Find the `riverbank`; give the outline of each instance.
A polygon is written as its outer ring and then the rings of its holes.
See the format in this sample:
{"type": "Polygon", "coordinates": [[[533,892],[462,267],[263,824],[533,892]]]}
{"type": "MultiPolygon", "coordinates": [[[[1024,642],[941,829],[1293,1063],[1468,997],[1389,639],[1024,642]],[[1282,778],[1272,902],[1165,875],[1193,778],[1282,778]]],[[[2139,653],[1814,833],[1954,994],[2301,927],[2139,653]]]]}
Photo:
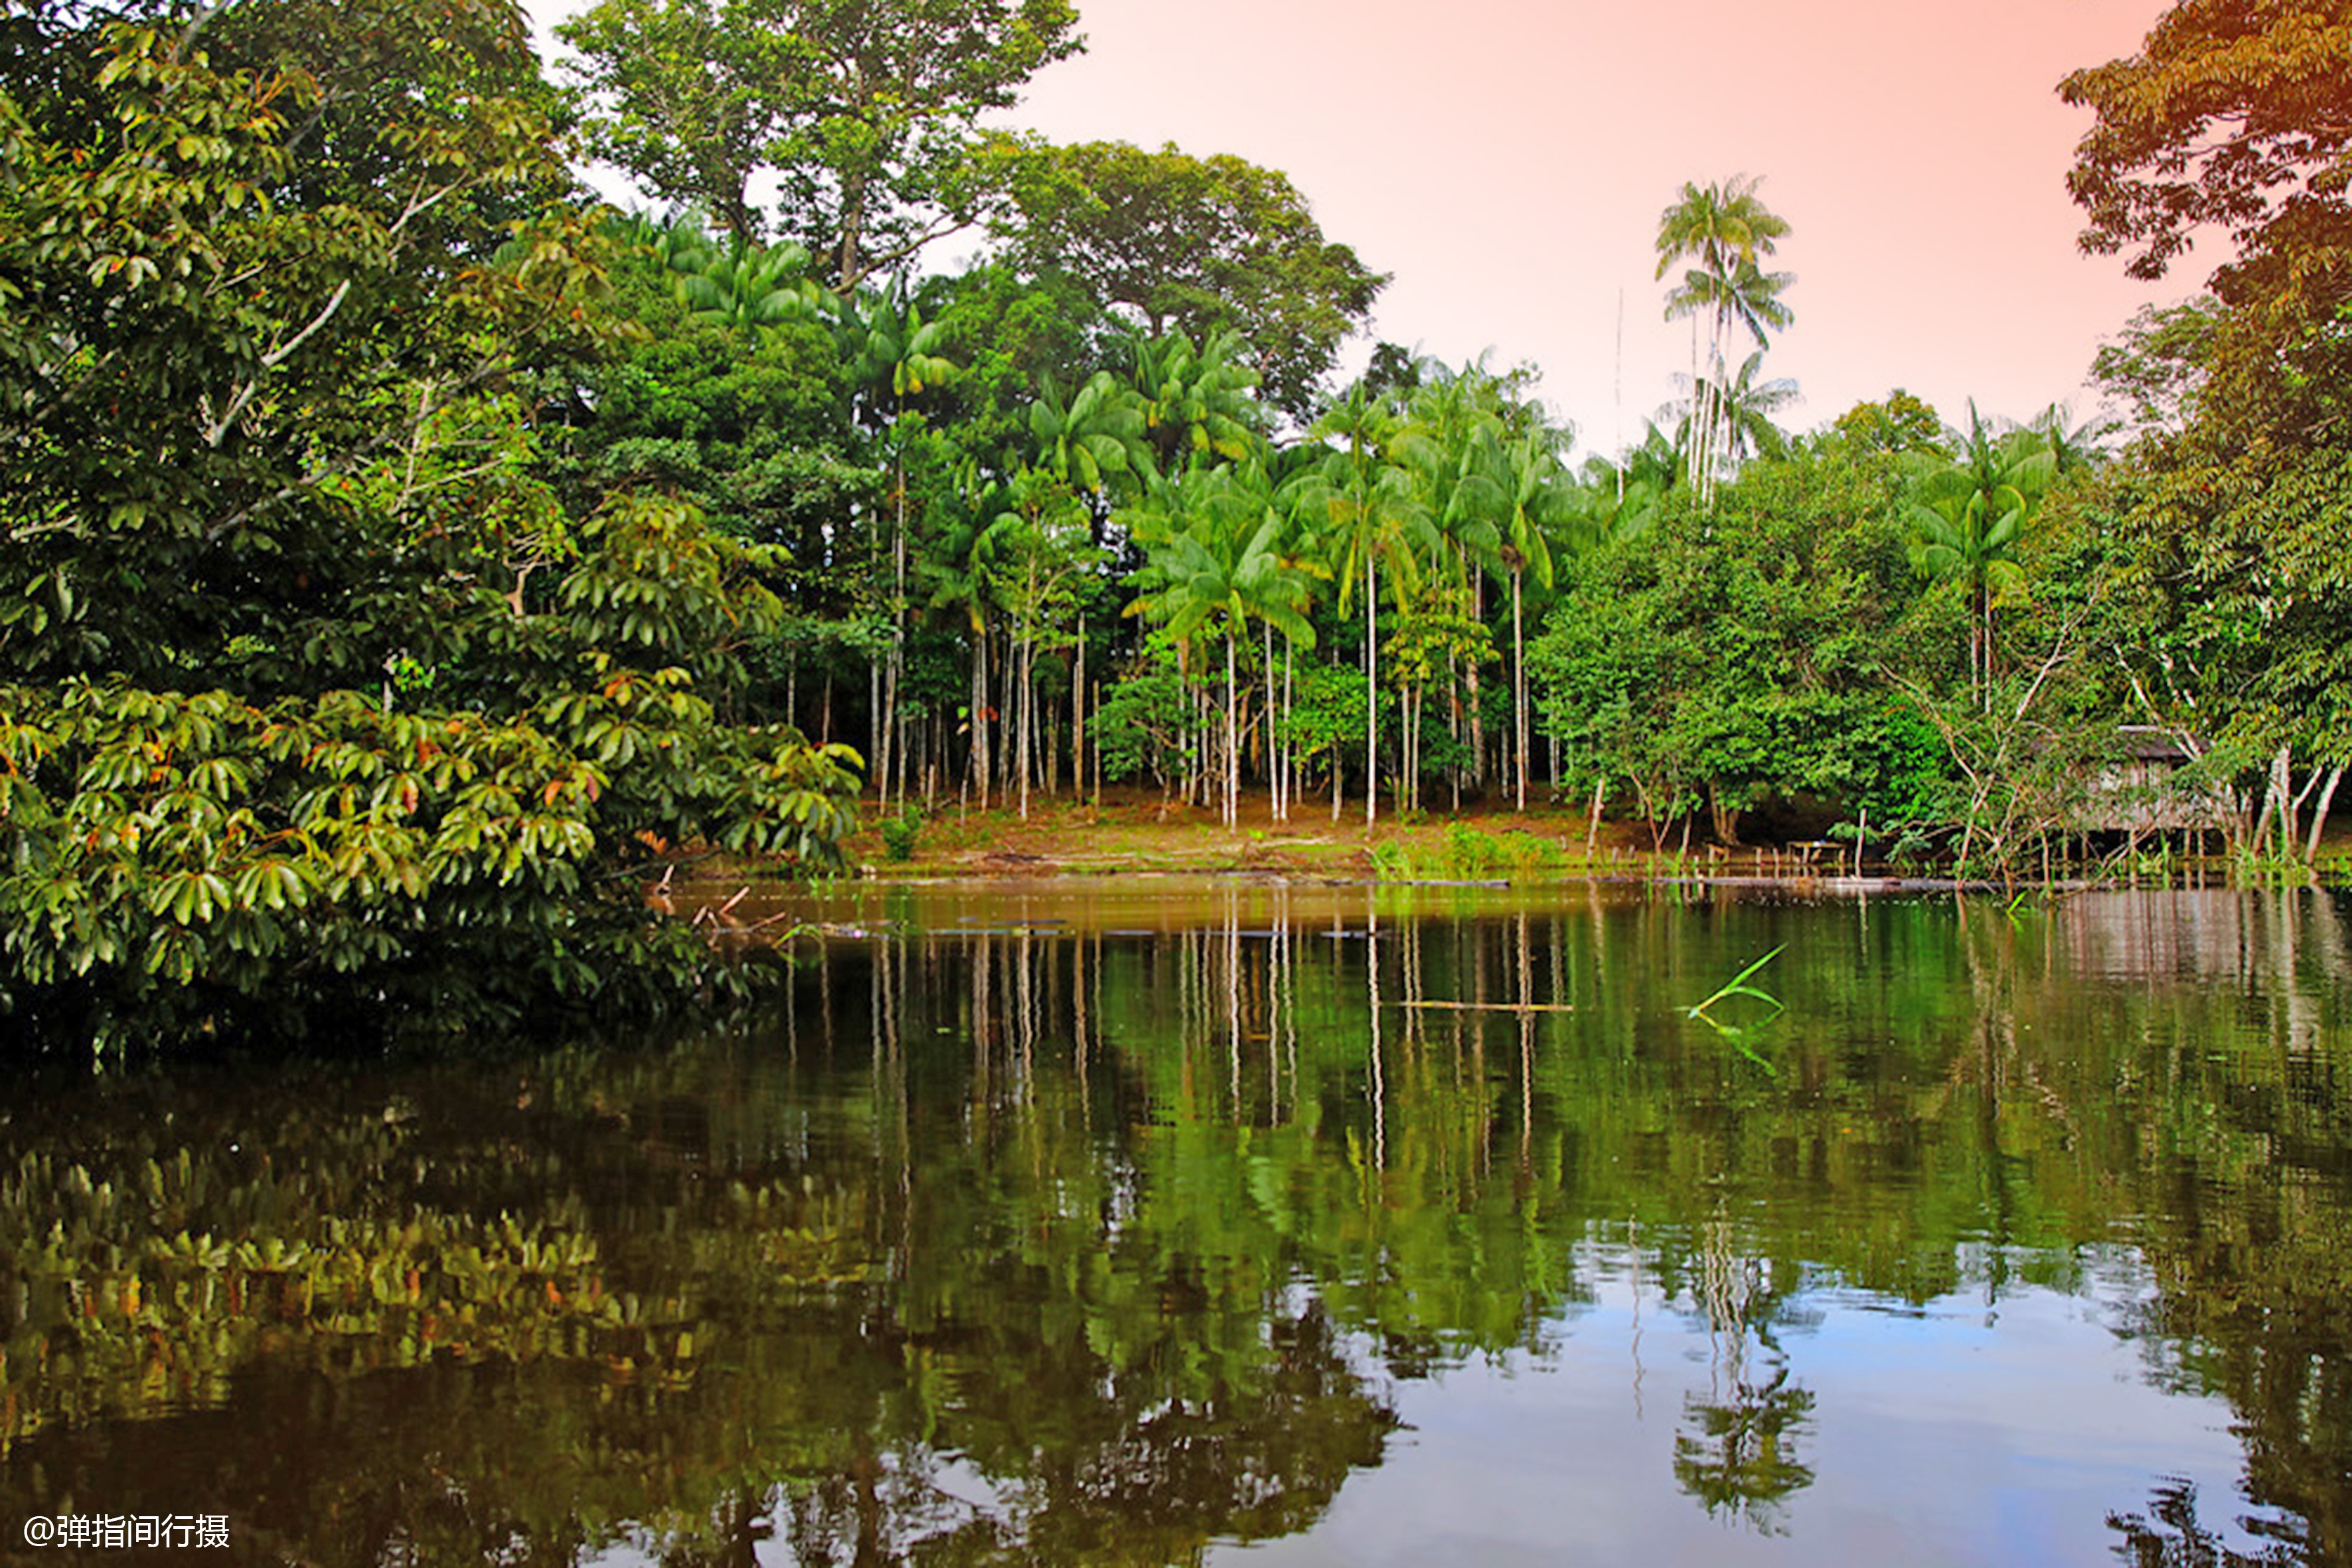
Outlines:
{"type": "Polygon", "coordinates": [[[845,846],[850,859],[867,874],[881,877],[989,877],[1248,872],[1358,879],[1410,872],[1484,876],[1541,871],[1571,874],[1647,869],[1646,836],[1637,826],[1604,822],[1590,840],[1583,813],[1548,805],[1521,813],[1468,805],[1460,813],[1399,814],[1384,809],[1378,823],[1366,825],[1360,802],[1350,803],[1335,820],[1327,801],[1301,802],[1286,822],[1276,820],[1266,795],[1244,796],[1237,823],[1226,825],[1213,807],[1190,807],[1150,792],[1108,792],[1098,801],[1033,800],[1028,816],[1000,805],[982,810],[948,804],[920,818],[904,856],[894,856],[889,826],[898,818],[866,803],[863,830],[845,846]]]}
{"type": "MultiPolygon", "coordinates": [[[[1191,807],[1148,791],[1122,791],[1087,801],[1033,799],[1028,816],[999,805],[983,810],[950,804],[915,816],[911,837],[893,826],[901,818],[865,802],[862,829],[845,847],[859,874],[872,878],[979,879],[1161,873],[1252,873],[1307,879],[1478,879],[1574,876],[1797,879],[1832,879],[1857,874],[1851,841],[1767,841],[1728,848],[1695,841],[1685,852],[1677,837],[1659,854],[1642,823],[1603,820],[1595,832],[1581,807],[1532,803],[1525,814],[1503,805],[1467,804],[1461,812],[1383,813],[1377,823],[1366,825],[1360,802],[1350,802],[1335,820],[1327,801],[1301,801],[1287,822],[1275,820],[1267,795],[1244,795],[1237,823],[1225,825],[1213,807],[1191,807]]],[[[2319,855],[2321,868],[2339,879],[2352,873],[2352,816],[2335,822],[2319,855]]],[[[2222,861],[2174,862],[2167,879],[2203,868],[2213,877],[2227,875],[2222,861]]],[[[1874,877],[1888,869],[1866,847],[1862,868],[1874,877]]]]}

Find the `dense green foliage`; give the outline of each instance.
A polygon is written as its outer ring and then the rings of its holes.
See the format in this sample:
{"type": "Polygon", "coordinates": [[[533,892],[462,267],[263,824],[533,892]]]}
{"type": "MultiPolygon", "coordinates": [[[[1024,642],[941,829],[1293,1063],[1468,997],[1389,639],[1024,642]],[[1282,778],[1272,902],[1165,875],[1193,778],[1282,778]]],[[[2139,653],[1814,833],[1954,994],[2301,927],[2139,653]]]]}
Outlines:
{"type": "Polygon", "coordinates": [[[1327,240],[1298,192],[1285,175],[1227,154],[1199,160],[1169,146],[1153,153],[1122,143],[1094,142],[1041,151],[1016,186],[1006,228],[1009,256],[1026,270],[1066,273],[1080,281],[1098,304],[1130,310],[1154,337],[1174,330],[1198,340],[1233,330],[1252,344],[1268,400],[1302,422],[1311,418],[1340,341],[1361,328],[1386,278],[1369,271],[1348,247],[1327,240]]]}
{"type": "MultiPolygon", "coordinates": [[[[1934,647],[1949,612],[1909,567],[1898,502],[1904,478],[1889,458],[1832,454],[1753,464],[1720,493],[1712,514],[1675,503],[1641,537],[1616,541],[1580,561],[1551,627],[1532,653],[1535,676],[1552,725],[1567,742],[1572,777],[1622,786],[1661,840],[1670,821],[1707,806],[1718,842],[1736,844],[1742,812],[1801,796],[1874,813],[1882,824],[1937,820],[1945,765],[1932,732],[1885,678],[1892,647],[1934,647]]],[[[1928,652],[1921,662],[1940,678],[1952,662],[1928,652]]]]}
{"type": "Polygon", "coordinates": [[[593,105],[589,144],[665,201],[715,212],[739,243],[758,239],[769,228],[753,208],[752,181],[764,174],[781,181],[780,228],[826,261],[827,279],[844,289],[908,260],[924,239],[969,215],[990,182],[981,169],[989,141],[975,129],[981,113],[1011,105],[1021,84],[1039,68],[1081,47],[1068,0],[928,0],[924,5],[873,5],[853,0],[599,0],[558,30],[574,50],[593,105]]]}
{"type": "Polygon", "coordinates": [[[2159,20],[2142,54],[2070,76],[2063,92],[2098,114],[2068,178],[2091,221],[2082,244],[2098,254],[2135,247],[2134,273],[2159,277],[2203,230],[2226,229],[2236,251],[2212,276],[2212,297],[2142,319],[2097,368],[2131,403],[2147,432],[2097,515],[2111,533],[2118,619],[2113,639],[2136,711],[2196,757],[2216,820],[2247,853],[2308,860],[2352,752],[2344,707],[2345,651],[2352,643],[2343,563],[2352,558],[2352,521],[2342,506],[2342,478],[2352,457],[2352,405],[2345,395],[2352,349],[2352,203],[2346,193],[2352,75],[2344,68],[2352,15],[2332,0],[2287,0],[2255,5],[2183,0],[2159,20]]]}
{"type": "Polygon", "coordinates": [[[1695,319],[1688,399],[1632,451],[1584,459],[1519,369],[1442,365],[1382,344],[1344,389],[1327,374],[1385,280],[1320,227],[1286,176],[1239,160],[981,130],[1080,37],[1062,0],[929,5],[610,0],[566,26],[580,96],[548,83],[508,0],[463,0],[443,14],[290,0],[119,0],[13,10],[0,67],[0,646],[10,686],[0,778],[7,997],[93,1019],[326,968],[362,988],[445,967],[460,928],[573,994],[595,992],[644,926],[630,892],[659,857],[710,850],[828,862],[859,773],[890,814],[950,795],[983,805],[1140,778],[1235,822],[1254,784],[1286,820],[1310,794],[1365,811],[1531,795],[1631,806],[1655,834],[1736,842],[1744,814],[1807,836],[1869,816],[1984,872],[2163,832],[2221,832],[2248,858],[2308,858],[2352,750],[2347,689],[2342,151],[2330,6],[2177,6],[2139,59],[2078,74],[2064,89],[2100,116],[2074,174],[2099,247],[2160,268],[2200,221],[2231,225],[2242,249],[2211,300],[2138,321],[2099,362],[2139,436],[2121,455],[2053,409],[2023,426],[1969,412],[1960,427],[1901,391],[1802,436],[1773,423],[1792,389],[1763,368],[1790,275],[1764,269],[1799,232],[1747,178],[1685,184],[1658,223],[1665,310],[1695,319]],[[583,200],[572,169],[596,155],[672,208],[623,219],[583,200]],[[2186,768],[2126,801],[2111,776],[2155,733],[2186,768]],[[982,224],[988,247],[961,272],[922,269],[927,237],[982,224]],[[437,725],[446,773],[402,753],[437,725]],[[358,878],[354,833],[387,860],[358,878]]]}
{"type": "Polygon", "coordinates": [[[518,13],[490,3],[447,14],[237,5],[195,18],[37,7],[0,105],[0,1005],[57,1037],[141,1041],[211,1029],[229,1016],[293,1033],[402,1018],[452,1029],[556,997],[652,994],[695,982],[683,929],[650,933],[640,889],[656,848],[699,847],[824,863],[849,826],[850,756],[812,749],[785,728],[744,724],[745,650],[774,634],[782,607],[757,580],[762,551],[711,529],[693,505],[648,493],[572,505],[551,483],[521,389],[609,336],[602,246],[573,205],[518,13]]]}

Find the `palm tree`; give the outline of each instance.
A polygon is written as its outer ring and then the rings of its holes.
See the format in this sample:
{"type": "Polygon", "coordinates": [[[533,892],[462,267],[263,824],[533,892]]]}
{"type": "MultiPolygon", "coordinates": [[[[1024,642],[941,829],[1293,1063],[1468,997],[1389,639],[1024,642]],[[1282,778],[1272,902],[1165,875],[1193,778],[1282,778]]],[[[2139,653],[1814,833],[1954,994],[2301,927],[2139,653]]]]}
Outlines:
{"type": "Polygon", "coordinates": [[[1752,258],[1741,258],[1726,272],[1705,267],[1687,269],[1682,285],[1669,297],[1670,312],[1706,314],[1725,327],[1745,328],[1759,348],[1768,345],[1770,332],[1785,330],[1793,321],[1793,310],[1779,297],[1795,281],[1792,272],[1764,272],[1752,258]]]}
{"type": "MultiPolygon", "coordinates": [[[[1104,526],[1121,499],[1144,493],[1157,469],[1139,397],[1109,371],[1097,371],[1065,402],[1057,384],[1048,376],[1029,406],[1027,421],[1031,438],[1029,465],[1050,476],[1078,500],[1087,518],[1090,541],[1099,549],[1105,544],[1104,526]]],[[[1086,643],[1080,636],[1073,679],[1072,767],[1074,779],[1084,777],[1086,736],[1083,715],[1076,710],[1084,699],[1086,643]]]]}
{"type": "Polygon", "coordinates": [[[1274,815],[1277,821],[1289,821],[1293,764],[1288,733],[1292,718],[1296,654],[1316,647],[1316,634],[1306,615],[1316,595],[1315,582],[1328,579],[1328,570],[1312,554],[1310,542],[1298,539],[1286,499],[1264,461],[1255,458],[1218,470],[1237,519],[1277,520],[1276,566],[1263,591],[1252,588],[1254,605],[1277,595],[1297,614],[1295,618],[1258,612],[1265,641],[1264,663],[1266,683],[1266,712],[1280,716],[1271,731],[1268,753],[1274,815]],[[1283,631],[1282,679],[1277,699],[1273,637],[1276,629],[1283,631]]]}
{"type": "Polygon", "coordinates": [[[1082,504],[1057,475],[1025,466],[1014,473],[999,492],[1002,506],[974,544],[973,560],[992,598],[1012,621],[1013,658],[1008,675],[1013,771],[1016,774],[1020,816],[1027,819],[1033,777],[1039,764],[1036,658],[1049,637],[1059,646],[1061,626],[1080,614],[1083,586],[1100,562],[1082,504]]]}
{"type": "Polygon", "coordinates": [[[1948,432],[1958,454],[1954,459],[1928,458],[1918,465],[1908,511],[1914,532],[1912,557],[1917,569],[1933,579],[1960,578],[1969,602],[1971,689],[1981,703],[1989,703],[1994,658],[1994,608],[2022,589],[2023,574],[2015,558],[2055,469],[2057,461],[2048,444],[2030,431],[2000,432],[1979,416],[1971,400],[1969,429],[1948,432]]]}
{"type": "Polygon", "coordinates": [[[1578,516],[1576,487],[1560,458],[1563,433],[1540,428],[1510,444],[1505,452],[1508,505],[1497,559],[1509,574],[1512,600],[1516,808],[1524,813],[1530,763],[1531,704],[1524,658],[1523,581],[1531,573],[1541,588],[1549,590],[1555,579],[1552,542],[1578,516]]]}
{"type": "Polygon", "coordinates": [[[1718,468],[1735,470],[1738,465],[1751,456],[1778,456],[1785,451],[1788,440],[1770,417],[1797,400],[1797,384],[1784,377],[1760,382],[1757,379],[1764,353],[1759,350],[1748,355],[1736,375],[1702,382],[1685,416],[1684,428],[1687,431],[1704,408],[1711,418],[1716,431],[1714,449],[1718,468]]]}
{"type": "MultiPolygon", "coordinates": [[[[1396,455],[1414,471],[1440,542],[1438,563],[1454,590],[1451,599],[1475,617],[1483,619],[1484,573],[1496,570],[1503,541],[1502,523],[1508,506],[1508,472],[1502,448],[1507,430],[1505,390],[1501,380],[1485,368],[1483,360],[1454,371],[1428,360],[1416,363],[1419,383],[1407,400],[1408,421],[1396,445],[1396,455]]],[[[1484,721],[1479,698],[1479,664],[1457,643],[1443,671],[1450,682],[1466,685],[1466,701],[1456,685],[1448,721],[1458,741],[1466,710],[1473,776],[1483,783],[1486,772],[1484,721]]],[[[1422,694],[1416,689],[1407,691],[1408,707],[1418,708],[1422,694]]],[[[1418,742],[1418,728],[1408,722],[1408,740],[1418,742]]]]}
{"type": "Polygon", "coordinates": [[[702,213],[688,207],[662,223],[643,213],[631,213],[608,219],[604,230],[612,239],[646,251],[672,279],[674,286],[685,277],[698,272],[719,252],[720,244],[709,235],[702,213]]]}
{"type": "Polygon", "coordinates": [[[2103,444],[2119,426],[2115,420],[2094,417],[2078,425],[2070,425],[2073,411],[2063,404],[2053,403],[2024,427],[2042,440],[2051,453],[2053,480],[2096,466],[2107,457],[2103,444]]]}
{"type": "Polygon", "coordinates": [[[1115,489],[1129,494],[1141,494],[1154,468],[1144,412],[1136,393],[1108,371],[1097,371],[1065,402],[1055,383],[1046,378],[1028,411],[1034,462],[1103,513],[1109,511],[1115,489]]]}
{"type": "Polygon", "coordinates": [[[941,323],[925,321],[920,309],[906,300],[902,289],[890,294],[866,292],[834,300],[834,325],[849,376],[867,412],[868,423],[881,426],[891,454],[893,510],[891,644],[875,698],[876,774],[882,802],[887,805],[894,775],[904,798],[903,769],[893,770],[901,739],[897,721],[903,678],[907,610],[908,530],[907,447],[919,419],[909,415],[908,400],[942,385],[958,374],[958,368],[940,353],[945,336],[941,323]]]}
{"type": "Polygon", "coordinates": [[[723,247],[706,242],[699,247],[674,228],[663,235],[655,248],[677,276],[674,284],[677,296],[698,318],[720,324],[747,340],[758,336],[763,329],[821,319],[825,296],[805,275],[809,258],[803,247],[788,242],[764,247],[738,241],[723,247]]]}
{"type": "MultiPolygon", "coordinates": [[[[1136,602],[1136,610],[1162,622],[1180,641],[1212,625],[1224,640],[1224,781],[1221,816],[1229,827],[1237,820],[1240,781],[1240,708],[1237,655],[1254,620],[1282,633],[1291,646],[1313,646],[1314,633],[1304,613],[1309,597],[1304,576],[1285,558],[1280,541],[1287,520],[1273,505],[1267,486],[1241,484],[1226,470],[1194,469],[1158,487],[1151,505],[1163,517],[1183,519],[1177,529],[1149,532],[1150,566],[1161,586],[1136,602]]],[[[1267,714],[1272,712],[1270,647],[1267,714]]]]}
{"type": "Polygon", "coordinates": [[[1414,391],[1408,404],[1408,420],[1394,441],[1395,455],[1412,469],[1423,489],[1432,521],[1452,551],[1453,577],[1466,585],[1472,562],[1491,563],[1501,542],[1500,519],[1507,504],[1502,422],[1490,378],[1473,368],[1457,374],[1438,372],[1414,391]]]}
{"type": "Polygon", "coordinates": [[[977,464],[968,459],[956,474],[941,538],[936,550],[926,553],[925,566],[932,585],[929,606],[960,616],[971,647],[966,791],[977,790],[981,807],[986,810],[991,788],[991,754],[988,741],[988,652],[992,632],[989,616],[991,602],[987,581],[988,529],[1005,509],[999,489],[982,476],[977,464]]]}
{"type": "Polygon", "coordinates": [[[1654,522],[1665,496],[1686,474],[1681,445],[1669,437],[1653,422],[1646,422],[1643,442],[1624,451],[1615,462],[1599,455],[1587,459],[1580,478],[1579,507],[1582,529],[1595,543],[1640,535],[1654,522]]]}
{"type": "Polygon", "coordinates": [[[1147,437],[1162,470],[1244,459],[1261,438],[1266,417],[1251,394],[1257,374],[1244,361],[1247,346],[1239,334],[1228,330],[1214,334],[1197,348],[1182,331],[1171,331],[1154,340],[1139,335],[1129,340],[1133,384],[1147,437]]]}
{"type": "MultiPolygon", "coordinates": [[[[1366,748],[1366,822],[1378,820],[1378,591],[1383,565],[1401,604],[1416,578],[1416,550],[1434,543],[1435,530],[1412,471],[1391,459],[1391,449],[1402,431],[1396,417],[1360,380],[1313,427],[1328,447],[1323,456],[1294,476],[1286,488],[1294,515],[1324,542],[1339,584],[1339,610],[1345,615],[1360,580],[1365,615],[1366,748]]],[[[1339,798],[1338,764],[1334,759],[1335,816],[1339,798]]]]}
{"type": "MultiPolygon", "coordinates": [[[[1790,231],[1790,225],[1765,206],[1757,194],[1758,179],[1742,175],[1703,186],[1685,182],[1676,201],[1662,213],[1656,239],[1657,278],[1664,279],[1677,261],[1692,260],[1682,285],[1669,294],[1666,318],[1693,317],[1691,382],[1696,393],[1705,383],[1698,349],[1697,318],[1709,320],[1707,365],[1720,380],[1731,327],[1736,323],[1748,327],[1761,343],[1768,330],[1787,325],[1790,315],[1776,297],[1790,279],[1788,274],[1765,274],[1759,264],[1790,231]]],[[[1703,509],[1713,505],[1717,411],[1699,395],[1690,467],[1703,509]]]]}

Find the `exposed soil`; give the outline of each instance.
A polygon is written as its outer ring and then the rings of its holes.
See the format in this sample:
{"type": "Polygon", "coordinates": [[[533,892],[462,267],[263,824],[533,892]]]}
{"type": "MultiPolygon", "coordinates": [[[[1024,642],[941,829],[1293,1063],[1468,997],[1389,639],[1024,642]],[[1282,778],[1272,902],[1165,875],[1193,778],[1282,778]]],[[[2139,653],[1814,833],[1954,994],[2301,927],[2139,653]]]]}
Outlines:
{"type": "MultiPolygon", "coordinates": [[[[1015,877],[1139,871],[1256,871],[1301,877],[1365,878],[1376,871],[1375,850],[1384,848],[1414,872],[1504,875],[1538,858],[1555,869],[1641,872],[1649,870],[1649,837],[1639,824],[1604,822],[1588,847],[1588,823],[1582,809],[1532,803],[1524,816],[1503,805],[1466,803],[1458,814],[1447,808],[1401,816],[1384,802],[1377,825],[1366,826],[1361,800],[1349,800],[1335,821],[1328,796],[1296,802],[1289,822],[1275,821],[1269,795],[1244,794],[1237,824],[1226,826],[1214,806],[1187,806],[1151,790],[1108,790],[1100,802],[1033,798],[1028,817],[997,805],[983,812],[946,802],[924,816],[911,859],[887,859],[872,801],[860,813],[868,826],[848,843],[849,858],[879,875],[1015,877]],[[1494,868],[1455,865],[1465,832],[1497,841],[1471,847],[1467,860],[1495,859],[1494,868]]],[[[1743,848],[1713,858],[1746,870],[1756,851],[1743,848]]],[[[1706,847],[1694,844],[1693,855],[1708,858],[1706,847]]]]}
{"type": "MultiPolygon", "coordinates": [[[[873,876],[1010,878],[1150,872],[1256,872],[1297,878],[1500,878],[1530,873],[1791,877],[1837,874],[1851,847],[1763,840],[1726,848],[1695,838],[1682,854],[1679,836],[1668,839],[1665,857],[1654,855],[1648,831],[1640,822],[1603,821],[1591,838],[1583,805],[1532,802],[1524,815],[1504,804],[1466,802],[1457,814],[1443,795],[1423,814],[1399,814],[1385,801],[1377,825],[1366,826],[1360,799],[1348,801],[1335,821],[1328,796],[1297,801],[1288,822],[1275,821],[1268,794],[1244,794],[1238,823],[1226,826],[1214,806],[1187,806],[1150,789],[1111,789],[1098,801],[1033,797],[1028,816],[998,804],[982,810],[946,800],[923,815],[911,858],[889,860],[876,824],[884,814],[869,800],[860,813],[866,826],[846,846],[850,860],[873,876]]],[[[2338,813],[2322,849],[2322,866],[2352,869],[2352,813],[2338,813]]]]}

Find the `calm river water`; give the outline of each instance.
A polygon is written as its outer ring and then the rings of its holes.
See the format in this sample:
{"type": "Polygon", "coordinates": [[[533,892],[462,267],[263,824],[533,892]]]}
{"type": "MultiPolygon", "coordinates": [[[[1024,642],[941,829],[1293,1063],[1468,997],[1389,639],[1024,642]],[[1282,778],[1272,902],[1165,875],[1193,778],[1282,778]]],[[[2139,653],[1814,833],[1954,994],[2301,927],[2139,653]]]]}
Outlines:
{"type": "Polygon", "coordinates": [[[202,1561],[342,1564],[2352,1564],[2352,900],[2318,893],[2100,893],[2036,911],[1943,899],[1815,902],[1690,889],[1313,889],[1128,881],[1066,888],[858,890],[814,911],[833,931],[777,1003],[750,1020],[675,1037],[414,1065],[210,1066],[18,1089],[0,1120],[0,1563],[124,1560],[19,1545],[20,1521],[56,1514],[226,1516],[233,1545],[202,1561]],[[1742,994],[1687,1010],[1775,949],[1742,994]]]}

